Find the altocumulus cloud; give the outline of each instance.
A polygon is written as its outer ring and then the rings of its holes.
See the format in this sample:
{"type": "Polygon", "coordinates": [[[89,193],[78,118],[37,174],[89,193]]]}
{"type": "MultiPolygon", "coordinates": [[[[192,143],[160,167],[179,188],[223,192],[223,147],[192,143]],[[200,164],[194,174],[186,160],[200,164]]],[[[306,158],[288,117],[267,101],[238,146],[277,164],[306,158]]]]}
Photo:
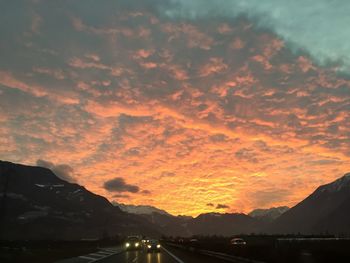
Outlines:
{"type": "Polygon", "coordinates": [[[47,161],[39,159],[38,159],[36,163],[38,166],[47,168],[51,170],[52,170],[53,173],[60,178],[66,181],[73,183],[77,182],[77,181],[73,174],[74,173],[74,169],[70,166],[66,164],[61,164],[55,165],[54,163],[47,161]]]}
{"type": "Polygon", "coordinates": [[[348,26],[350,23],[350,1],[346,0],[338,0],[334,1],[324,0],[268,0],[264,1],[258,0],[237,0],[233,1],[229,0],[172,0],[172,5],[163,6],[163,13],[167,16],[174,18],[188,18],[193,19],[211,17],[218,17],[235,18],[242,15],[254,20],[259,27],[266,28],[275,32],[289,44],[289,46],[295,49],[303,49],[310,53],[315,60],[323,66],[329,62],[343,62],[343,70],[350,71],[350,29],[348,26]]]}
{"type": "Polygon", "coordinates": [[[105,189],[111,192],[125,192],[136,193],[140,191],[139,187],[135,185],[133,185],[126,183],[124,179],[120,177],[117,177],[115,178],[105,182],[103,186],[105,189]]]}

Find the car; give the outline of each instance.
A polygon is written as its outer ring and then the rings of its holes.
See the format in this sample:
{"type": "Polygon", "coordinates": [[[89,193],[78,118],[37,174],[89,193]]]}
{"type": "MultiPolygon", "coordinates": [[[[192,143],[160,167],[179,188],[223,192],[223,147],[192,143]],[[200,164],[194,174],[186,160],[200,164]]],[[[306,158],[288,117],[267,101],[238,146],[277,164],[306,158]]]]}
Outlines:
{"type": "Polygon", "coordinates": [[[231,244],[232,245],[237,246],[241,246],[246,245],[246,241],[245,241],[241,238],[234,238],[230,240],[231,244]]]}
{"type": "Polygon", "coordinates": [[[149,239],[146,237],[144,237],[141,241],[143,245],[144,245],[149,242],[149,239]]]}
{"type": "Polygon", "coordinates": [[[148,240],[150,241],[146,243],[145,248],[147,252],[147,253],[155,251],[156,252],[160,252],[161,246],[158,240],[154,240],[154,239],[152,240],[148,240]]]}
{"type": "Polygon", "coordinates": [[[141,249],[141,241],[139,237],[135,236],[130,236],[126,239],[125,244],[125,249],[128,250],[137,250],[141,249]]]}

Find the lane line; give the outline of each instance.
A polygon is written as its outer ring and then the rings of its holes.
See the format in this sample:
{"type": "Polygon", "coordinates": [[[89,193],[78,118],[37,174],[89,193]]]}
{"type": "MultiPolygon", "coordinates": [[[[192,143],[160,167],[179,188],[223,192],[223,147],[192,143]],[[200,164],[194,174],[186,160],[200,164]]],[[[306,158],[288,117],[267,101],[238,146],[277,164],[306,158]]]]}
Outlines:
{"type": "Polygon", "coordinates": [[[134,260],[131,262],[136,262],[138,258],[137,255],[134,260]]]}
{"type": "MultiPolygon", "coordinates": [[[[89,263],[98,262],[105,259],[121,253],[125,250],[121,250],[117,251],[117,249],[114,253],[107,255],[103,255],[102,257],[98,258],[90,258],[91,261],[87,262],[89,263]]],[[[80,256],[81,259],[82,257],[86,259],[88,259],[88,257],[84,256],[80,256]]]]}
{"type": "Polygon", "coordinates": [[[163,250],[166,252],[178,262],[181,263],[186,263],[180,259],[168,250],[166,248],[162,247],[162,251],[163,250]]]}
{"type": "Polygon", "coordinates": [[[100,249],[103,251],[110,252],[115,253],[113,252],[117,252],[120,250],[112,249],[100,249]]]}
{"type": "Polygon", "coordinates": [[[83,259],[92,260],[96,260],[96,258],[94,258],[86,256],[79,256],[79,258],[83,259]]]}
{"type": "Polygon", "coordinates": [[[105,255],[98,253],[90,253],[89,255],[93,257],[95,257],[100,258],[105,256],[105,255]]]}
{"type": "Polygon", "coordinates": [[[110,255],[114,253],[110,252],[107,252],[99,251],[98,254],[106,255],[110,255]]]}
{"type": "Polygon", "coordinates": [[[104,248],[101,250],[109,252],[114,252],[112,253],[116,252],[119,252],[121,250],[119,249],[120,250],[116,249],[108,248],[104,248]]]}

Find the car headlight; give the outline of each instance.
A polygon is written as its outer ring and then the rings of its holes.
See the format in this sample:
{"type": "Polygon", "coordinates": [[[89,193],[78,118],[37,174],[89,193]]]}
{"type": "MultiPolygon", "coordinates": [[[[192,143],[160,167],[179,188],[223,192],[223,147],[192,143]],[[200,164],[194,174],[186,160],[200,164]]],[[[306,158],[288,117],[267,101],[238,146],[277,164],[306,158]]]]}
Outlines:
{"type": "Polygon", "coordinates": [[[135,246],[138,247],[139,245],[138,241],[136,244],[135,242],[135,246]]]}
{"type": "Polygon", "coordinates": [[[131,245],[128,243],[126,243],[126,247],[129,247],[131,245]]]}
{"type": "Polygon", "coordinates": [[[146,246],[149,248],[151,248],[151,245],[146,246]]]}
{"type": "Polygon", "coordinates": [[[157,248],[160,248],[160,244],[159,245],[158,243],[157,248]]]}

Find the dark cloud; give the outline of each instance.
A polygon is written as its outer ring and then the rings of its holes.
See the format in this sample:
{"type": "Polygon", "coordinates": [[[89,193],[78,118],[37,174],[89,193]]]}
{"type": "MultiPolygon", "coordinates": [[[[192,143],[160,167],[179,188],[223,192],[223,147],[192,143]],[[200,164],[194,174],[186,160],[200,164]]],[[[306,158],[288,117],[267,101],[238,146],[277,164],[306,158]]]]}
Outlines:
{"type": "Polygon", "coordinates": [[[130,196],[126,194],[118,194],[120,193],[113,195],[113,198],[130,198],[130,196]]]}
{"type": "Polygon", "coordinates": [[[307,162],[307,163],[312,165],[319,166],[325,165],[334,164],[334,165],[342,163],[340,160],[336,159],[321,159],[319,160],[315,160],[307,162]]]}
{"type": "Polygon", "coordinates": [[[226,135],[222,134],[217,134],[210,136],[210,140],[213,142],[223,142],[229,139],[226,135]]]}
{"type": "Polygon", "coordinates": [[[39,159],[36,163],[38,166],[47,168],[53,171],[53,173],[63,180],[67,181],[71,183],[76,183],[77,181],[75,177],[74,176],[74,169],[70,166],[66,164],[61,164],[55,165],[54,163],[47,161],[39,159]]]}
{"type": "Polygon", "coordinates": [[[148,190],[142,190],[140,193],[144,195],[150,195],[152,192],[148,190]]]}
{"type": "Polygon", "coordinates": [[[247,160],[247,161],[255,163],[258,162],[257,155],[254,151],[253,149],[245,148],[240,148],[235,154],[235,155],[238,159],[247,160]]]}
{"type": "Polygon", "coordinates": [[[120,177],[117,177],[104,183],[103,187],[107,190],[111,192],[125,192],[136,193],[140,191],[139,187],[135,185],[127,184],[124,179],[120,177]]]}
{"type": "Polygon", "coordinates": [[[228,205],[222,204],[217,204],[216,207],[216,209],[227,209],[230,207],[228,205]]]}
{"type": "Polygon", "coordinates": [[[141,151],[141,149],[137,147],[132,147],[134,148],[131,148],[126,151],[125,151],[124,155],[127,156],[136,156],[140,155],[141,151]]]}
{"type": "Polygon", "coordinates": [[[206,205],[210,207],[214,207],[214,204],[212,203],[207,203],[206,205]]]}
{"type": "Polygon", "coordinates": [[[167,171],[163,171],[160,176],[160,178],[167,177],[172,177],[176,176],[176,173],[167,171]]]}

